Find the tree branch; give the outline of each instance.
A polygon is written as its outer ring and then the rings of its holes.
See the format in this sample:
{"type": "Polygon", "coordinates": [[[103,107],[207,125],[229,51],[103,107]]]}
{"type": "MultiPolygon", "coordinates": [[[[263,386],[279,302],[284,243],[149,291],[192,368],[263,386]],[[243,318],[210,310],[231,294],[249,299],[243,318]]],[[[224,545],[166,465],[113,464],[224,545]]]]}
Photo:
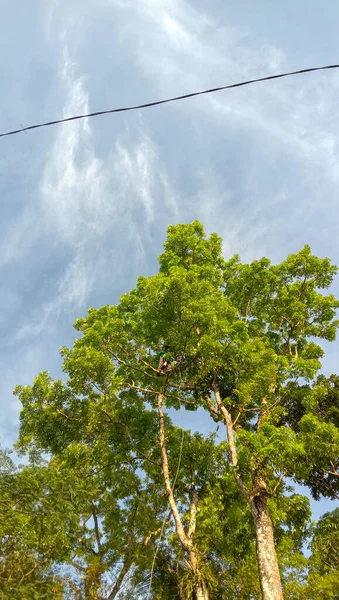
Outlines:
{"type": "Polygon", "coordinates": [[[86,572],[86,568],[81,565],[73,560],[72,558],[69,563],[76,569],[82,572],[86,572]]]}
{"type": "Polygon", "coordinates": [[[175,523],[177,533],[182,546],[188,551],[192,550],[192,541],[187,538],[179,513],[175,499],[173,494],[173,490],[171,485],[167,452],[166,448],[165,421],[162,404],[164,396],[161,392],[158,396],[159,431],[160,437],[160,443],[162,459],[163,473],[165,483],[166,493],[167,493],[171,510],[175,523]]]}
{"type": "MultiPolygon", "coordinates": [[[[126,384],[129,388],[134,389],[140,392],[142,392],[149,393],[153,395],[157,395],[159,394],[159,390],[155,390],[147,388],[144,388],[137,385],[135,385],[134,380],[132,383],[128,383],[126,384]]],[[[191,404],[197,407],[197,403],[193,401],[185,399],[184,400],[177,396],[163,392],[164,397],[176,400],[180,402],[184,402],[186,404],[191,404]]],[[[171,386],[173,387],[173,385],[171,382],[171,386]]]]}
{"type": "Polygon", "coordinates": [[[124,560],[123,566],[117,578],[112,590],[107,599],[108,600],[113,600],[117,595],[120,590],[123,580],[128,572],[132,564],[132,560],[130,558],[126,558],[125,562],[124,560]]]}
{"type": "Polygon", "coordinates": [[[233,427],[236,424],[243,412],[243,410],[240,410],[233,423],[233,427]]]}
{"type": "Polygon", "coordinates": [[[219,412],[215,407],[210,397],[206,395],[205,400],[209,411],[212,417],[215,422],[219,422],[223,419],[219,412]]]}
{"type": "Polygon", "coordinates": [[[151,539],[151,538],[156,536],[162,531],[162,527],[159,527],[157,530],[149,532],[142,543],[143,546],[147,546],[151,539]]]}
{"type": "MultiPolygon", "coordinates": [[[[129,364],[125,361],[116,355],[117,354],[112,353],[113,357],[122,365],[135,371],[141,372],[143,375],[153,379],[157,378],[144,370],[129,364]]],[[[148,363],[144,363],[150,368],[157,373],[158,373],[158,369],[155,368],[151,365],[146,364],[148,363]]]]}
{"type": "Polygon", "coordinates": [[[93,502],[91,506],[92,508],[92,514],[94,522],[95,532],[96,540],[99,554],[102,550],[101,545],[100,533],[99,528],[97,515],[96,510],[94,503],[93,502]]]}
{"type": "Polygon", "coordinates": [[[56,412],[60,414],[65,418],[68,420],[81,422],[85,421],[83,419],[71,417],[65,413],[61,410],[54,406],[52,406],[49,402],[48,405],[53,407],[56,411],[56,412]]]}
{"type": "Polygon", "coordinates": [[[198,506],[198,494],[193,482],[192,487],[192,500],[190,508],[190,516],[187,536],[190,540],[194,536],[196,529],[196,521],[198,506]]]}
{"type": "Polygon", "coordinates": [[[237,451],[234,438],[233,431],[233,427],[231,414],[229,412],[223,404],[221,400],[220,393],[218,389],[214,383],[214,392],[217,404],[220,412],[221,412],[226,428],[231,463],[234,468],[233,472],[237,484],[243,496],[249,504],[252,510],[252,500],[249,491],[247,487],[242,480],[239,474],[238,469],[238,460],[237,451]]]}
{"type": "Polygon", "coordinates": [[[280,485],[283,479],[284,475],[283,472],[279,477],[279,478],[274,488],[273,487],[273,491],[268,494],[271,496],[273,496],[276,492],[280,485]]]}
{"type": "MultiPolygon", "coordinates": [[[[117,354],[112,353],[113,357],[121,364],[134,371],[137,371],[141,373],[145,376],[154,380],[158,380],[157,378],[158,374],[158,369],[153,366],[142,359],[139,360],[150,369],[157,374],[157,376],[152,375],[146,371],[128,363],[116,355],[117,354]]],[[[178,389],[182,389],[189,390],[193,389],[191,385],[187,384],[183,385],[178,385],[172,382],[171,383],[171,387],[178,389]]]]}

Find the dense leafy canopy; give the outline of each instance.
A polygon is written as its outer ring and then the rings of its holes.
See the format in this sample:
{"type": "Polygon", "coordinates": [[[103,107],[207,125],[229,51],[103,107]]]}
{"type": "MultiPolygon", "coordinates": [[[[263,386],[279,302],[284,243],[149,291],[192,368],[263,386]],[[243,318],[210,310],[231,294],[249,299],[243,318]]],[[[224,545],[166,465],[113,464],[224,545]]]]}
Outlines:
{"type": "Polygon", "coordinates": [[[244,599],[281,597],[268,594],[265,569],[271,568],[277,555],[285,598],[337,598],[336,512],[323,517],[312,531],[308,499],[294,492],[291,482],[306,484],[316,498],[339,496],[339,377],[319,375],[323,353],[319,340],[334,341],[338,322],[335,317],[339,302],[327,291],[337,270],[328,259],[316,258],[308,246],[276,266],[266,258],[243,265],[237,255],[226,262],[222,255],[222,240],[214,233],[207,239],[201,224],[170,226],[157,275],[139,278],[135,289],[121,297],[119,304],[91,310],[74,324],[80,335],[72,348],[62,348],[64,380],[52,380],[48,373],[40,373],[31,386],[18,386],[15,391],[22,404],[20,438],[16,448],[30,458],[28,466],[15,470],[4,456],[0,494],[4,514],[2,557],[4,589],[10,598],[28,597],[47,598],[49,593],[70,598],[190,598],[197,597],[244,599]],[[175,425],[168,414],[171,409],[198,410],[213,432],[207,437],[175,425]],[[258,536],[265,521],[271,556],[266,564],[258,536]],[[158,372],[159,352],[165,344],[169,369],[163,373],[158,372]],[[311,556],[306,558],[302,551],[308,539],[312,539],[311,556]],[[13,560],[23,564],[13,576],[13,560]]]}

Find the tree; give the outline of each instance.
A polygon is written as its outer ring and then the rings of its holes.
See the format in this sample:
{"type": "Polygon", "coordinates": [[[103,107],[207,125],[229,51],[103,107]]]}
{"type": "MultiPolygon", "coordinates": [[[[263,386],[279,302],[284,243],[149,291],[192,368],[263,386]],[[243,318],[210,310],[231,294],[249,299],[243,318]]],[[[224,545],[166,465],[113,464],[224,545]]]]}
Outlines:
{"type": "Polygon", "coordinates": [[[1,546],[0,551],[0,597],[9,600],[44,600],[50,598],[61,599],[65,588],[63,579],[53,567],[54,549],[60,542],[62,532],[58,530],[56,522],[46,516],[41,502],[41,498],[37,491],[39,487],[37,480],[38,475],[41,484],[46,483],[44,473],[37,473],[36,469],[25,468],[18,472],[7,453],[1,451],[0,460],[1,465],[0,474],[0,505],[2,517],[0,527],[1,546]]]}
{"type": "Polygon", "coordinates": [[[331,513],[327,513],[321,517],[315,527],[311,546],[312,552],[309,563],[309,571],[306,590],[311,597],[325,599],[338,600],[339,596],[339,577],[338,579],[339,567],[339,509],[337,508],[331,513]]]}
{"type": "MultiPolygon", "coordinates": [[[[62,381],[53,381],[47,373],[42,373],[36,377],[33,386],[18,387],[16,391],[23,402],[21,438],[17,448],[34,456],[42,452],[52,453],[52,464],[58,471],[62,488],[54,506],[64,506],[69,499],[65,482],[71,474],[72,480],[71,488],[78,531],[76,535],[68,528],[62,548],[69,547],[69,553],[62,558],[79,573],[81,578],[80,597],[91,598],[105,597],[111,600],[118,595],[125,578],[138,557],[148,551],[148,547],[154,536],[159,535],[160,521],[167,503],[156,490],[156,484],[145,485],[144,477],[140,469],[140,454],[147,458],[148,447],[152,442],[152,430],[157,431],[156,415],[144,410],[143,403],[136,395],[117,398],[114,391],[114,377],[106,360],[107,372],[103,360],[88,362],[83,356],[83,369],[79,368],[79,361],[71,370],[69,386],[62,381]],[[88,383],[88,378],[97,370],[96,385],[107,385],[107,393],[100,394],[95,386],[88,383]]],[[[60,515],[61,523],[65,519],[60,515]]]]}
{"type": "MultiPolygon", "coordinates": [[[[297,426],[304,445],[308,467],[298,479],[309,487],[314,498],[318,499],[322,496],[334,499],[339,499],[339,481],[338,464],[339,442],[339,376],[333,375],[327,378],[323,375],[319,375],[311,389],[307,386],[303,386],[301,391],[302,399],[297,409],[292,400],[292,420],[298,419],[297,426]]],[[[286,413],[287,420],[291,419],[291,404],[286,413]]]]}
{"type": "MultiPolygon", "coordinates": [[[[129,571],[142,580],[152,561],[154,553],[152,542],[162,531],[166,536],[163,541],[171,547],[171,561],[181,566],[175,583],[179,594],[204,594],[207,598],[208,590],[216,587],[217,571],[214,558],[202,560],[202,552],[206,547],[206,539],[211,523],[217,524],[227,492],[219,489],[224,473],[224,445],[215,445],[213,438],[190,433],[172,425],[159,406],[157,411],[145,408],[143,400],[132,385],[126,391],[107,356],[91,348],[77,348],[73,350],[63,349],[64,369],[68,376],[67,382],[53,381],[46,372],[38,375],[32,386],[18,387],[16,391],[22,401],[20,450],[30,453],[32,459],[41,451],[52,453],[53,457],[49,467],[56,468],[65,493],[65,480],[71,473],[76,502],[72,515],[76,514],[77,535],[70,533],[61,546],[69,548],[69,553],[62,557],[64,561],[79,571],[84,579],[84,592],[86,599],[100,595],[113,600],[119,593],[129,571]],[[168,519],[168,500],[178,534],[179,547],[173,536],[173,531],[168,519]],[[197,532],[197,510],[204,510],[206,527],[197,532]],[[213,519],[206,507],[214,507],[213,519]],[[197,533],[198,545],[193,541],[197,533]]],[[[65,506],[66,497],[62,493],[52,504],[65,506]]],[[[236,502],[239,495],[234,485],[227,493],[236,502]]],[[[160,551],[156,571],[164,551],[159,541],[160,551]]],[[[227,545],[223,542],[224,557],[227,545]]]]}
{"type": "Polygon", "coordinates": [[[301,557],[298,569],[291,573],[286,587],[287,591],[287,597],[296,600],[338,600],[339,596],[339,581],[338,577],[339,567],[339,554],[338,550],[339,536],[339,509],[335,509],[332,513],[327,513],[320,518],[313,528],[311,541],[309,545],[311,552],[309,558],[301,557]]]}
{"type": "Polygon", "coordinates": [[[299,424],[300,432],[276,423],[277,418],[285,410],[285,400],[297,390],[300,379],[312,380],[320,366],[322,351],[310,338],[334,339],[337,323],[334,319],[338,302],[333,295],[323,296],[318,290],[329,286],[336,271],[328,259],[318,259],[312,255],[309,246],[275,267],[266,258],[248,265],[241,265],[237,256],[224,264],[220,251],[220,241],[213,235],[207,241],[200,223],[169,228],[164,254],[160,258],[160,275],[146,282],[139,281],[138,290],[142,307],[164,315],[168,324],[161,323],[162,335],[174,342],[182,332],[187,342],[188,363],[194,358],[193,368],[188,368],[188,380],[197,377],[201,387],[200,402],[205,402],[212,416],[221,417],[226,426],[230,459],[236,480],[251,509],[257,531],[257,553],[263,598],[282,598],[268,502],[285,476],[308,481],[309,465],[325,463],[335,465],[338,456],[337,431],[326,424],[320,427],[317,417],[309,412],[299,424]],[[201,333],[198,348],[192,339],[197,326],[201,333]],[[161,308],[155,306],[162,289],[161,308]],[[318,435],[322,441],[323,451],[319,452],[318,435]]]}
{"type": "MultiPolygon", "coordinates": [[[[266,600],[278,600],[283,597],[274,532],[279,537],[279,518],[274,517],[279,503],[286,495],[286,478],[310,485],[315,476],[319,495],[325,492],[319,479],[325,472],[337,481],[339,444],[337,425],[329,419],[323,421],[318,408],[329,391],[324,382],[313,383],[321,365],[322,349],[315,343],[316,337],[334,341],[337,327],[335,312],[339,305],[334,296],[320,293],[331,285],[336,270],[327,259],[314,258],[308,246],[276,266],[265,258],[247,265],[241,264],[238,256],[226,262],[222,256],[220,238],[214,233],[207,239],[200,223],[169,227],[164,253],[159,258],[160,272],[151,278],[139,277],[136,289],[122,296],[119,305],[89,310],[87,317],[76,322],[76,329],[82,333],[72,350],[63,349],[64,369],[68,376],[68,386],[50,382],[48,389],[19,388],[17,392],[23,402],[21,439],[45,440],[42,446],[53,452],[79,444],[104,450],[112,430],[108,426],[106,442],[94,442],[92,431],[98,430],[98,414],[115,421],[117,406],[119,419],[129,431],[131,417],[134,449],[128,448],[129,463],[135,459],[151,481],[159,483],[159,464],[179,543],[186,554],[196,597],[207,597],[208,586],[202,574],[202,543],[198,532],[204,529],[197,512],[204,498],[203,484],[196,484],[200,467],[193,461],[190,473],[186,464],[180,475],[186,483],[184,487],[174,486],[171,448],[164,410],[169,408],[204,409],[214,421],[225,424],[227,439],[226,454],[223,458],[225,473],[231,473],[248,512],[252,515],[262,596],[266,600]],[[164,344],[168,345],[171,367],[159,377],[157,351],[164,344]],[[154,428],[156,411],[160,447],[155,444],[154,428]],[[158,461],[157,476],[148,466],[158,461]],[[188,525],[183,525],[188,513],[188,525]]],[[[126,438],[121,446],[114,434],[121,462],[126,451],[126,438]]],[[[207,472],[215,467],[216,459],[214,454],[204,462],[207,472]]]]}

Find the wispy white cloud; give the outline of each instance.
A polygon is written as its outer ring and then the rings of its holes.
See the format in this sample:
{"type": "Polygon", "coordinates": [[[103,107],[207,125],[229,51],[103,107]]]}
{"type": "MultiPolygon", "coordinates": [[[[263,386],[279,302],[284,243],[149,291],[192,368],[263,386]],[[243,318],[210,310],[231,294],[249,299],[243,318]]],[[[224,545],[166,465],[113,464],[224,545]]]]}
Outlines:
{"type": "MultiPolygon", "coordinates": [[[[89,120],[62,125],[56,132],[55,138],[47,159],[41,182],[39,211],[44,233],[50,239],[53,251],[66,250],[70,256],[50,291],[50,296],[17,331],[15,339],[25,339],[39,335],[47,328],[55,327],[62,314],[71,310],[84,310],[95,285],[101,285],[108,273],[114,271],[116,277],[136,264],[143,264],[145,248],[150,236],[149,229],[155,221],[156,213],[155,204],[161,197],[164,209],[175,215],[176,202],[164,169],[160,162],[157,149],[141,124],[136,137],[130,138],[126,129],[116,140],[113,149],[105,159],[99,158],[96,152],[96,143],[89,120]]],[[[60,80],[65,96],[64,115],[89,112],[89,98],[84,77],[77,74],[77,67],[71,59],[64,41],[60,80]]],[[[24,235],[25,221],[19,230],[16,235],[24,235]]]]}
{"type": "MultiPolygon", "coordinates": [[[[128,15],[128,24],[124,30],[135,50],[135,59],[152,84],[165,93],[173,94],[200,89],[213,82],[216,86],[283,70],[288,67],[288,59],[283,50],[236,28],[222,26],[183,0],[170,0],[160,3],[153,0],[140,0],[137,5],[131,1],[110,0],[112,4],[128,15]]],[[[324,74],[305,76],[285,81],[266,83],[234,91],[229,91],[195,100],[176,105],[179,110],[195,113],[205,112],[207,117],[227,122],[231,119],[248,128],[259,130],[263,134],[288,145],[308,159],[320,152],[325,152],[328,158],[332,156],[335,140],[328,127],[329,119],[329,106],[333,106],[339,86],[339,77],[331,72],[331,85],[327,90],[319,80],[324,74]],[[316,127],[310,127],[311,121],[316,127]],[[315,115],[318,122],[314,123],[315,115]]]]}
{"type": "MultiPolygon", "coordinates": [[[[321,73],[229,91],[173,105],[172,109],[181,121],[185,118],[203,132],[205,149],[205,164],[194,171],[201,187],[191,204],[197,214],[205,215],[208,228],[213,222],[213,214],[226,213],[224,231],[234,252],[245,246],[255,254],[264,249],[269,235],[274,231],[281,241],[288,232],[297,234],[297,221],[301,219],[306,227],[302,233],[314,237],[317,224],[308,217],[322,202],[324,210],[334,213],[339,170],[339,127],[331,115],[336,111],[336,99],[339,89],[339,78],[335,72],[321,73]],[[238,167],[241,163],[240,142],[247,147],[249,164],[235,190],[235,182],[227,183],[230,169],[228,165],[234,153],[238,167]],[[225,145],[223,150],[212,137],[217,128],[224,131],[225,145]],[[213,161],[220,150],[224,151],[225,161],[224,173],[213,161]],[[239,202],[245,202],[247,209],[236,210],[239,202]],[[246,202],[250,195],[251,203],[246,202]]],[[[289,69],[289,59],[282,49],[247,32],[215,22],[207,13],[199,11],[183,0],[169,0],[162,2],[151,0],[141,0],[137,4],[129,0],[110,0],[123,21],[124,44],[134,50],[134,58],[149,85],[156,91],[155,97],[177,94],[289,69]]],[[[194,168],[194,137],[191,145],[192,157],[188,168],[194,168]]],[[[174,143],[180,146],[181,132],[176,130],[174,143]]]]}
{"type": "MultiPolygon", "coordinates": [[[[47,161],[41,185],[41,196],[45,222],[57,236],[67,244],[79,246],[84,242],[89,228],[95,230],[98,226],[99,216],[98,211],[103,188],[105,184],[103,171],[101,162],[97,159],[94,152],[90,126],[87,120],[73,122],[61,126],[56,132],[56,138],[47,161]]],[[[76,75],[76,68],[69,56],[66,47],[63,51],[63,62],[61,72],[61,80],[66,98],[63,110],[64,116],[88,111],[88,95],[86,91],[84,79],[76,75]]]]}
{"type": "Polygon", "coordinates": [[[25,259],[26,255],[34,241],[34,233],[37,227],[37,223],[32,212],[32,207],[25,209],[23,215],[17,220],[8,225],[4,238],[0,241],[0,269],[10,263],[14,265],[20,260],[25,259]]]}

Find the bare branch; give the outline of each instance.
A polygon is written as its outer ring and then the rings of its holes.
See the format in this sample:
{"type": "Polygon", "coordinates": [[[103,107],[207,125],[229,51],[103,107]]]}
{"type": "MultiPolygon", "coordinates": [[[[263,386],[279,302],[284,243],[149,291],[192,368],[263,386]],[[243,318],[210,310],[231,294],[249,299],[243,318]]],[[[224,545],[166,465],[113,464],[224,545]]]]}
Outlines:
{"type": "MultiPolygon", "coordinates": [[[[155,390],[148,388],[144,388],[137,385],[135,385],[134,380],[132,383],[128,383],[126,384],[129,388],[134,389],[138,391],[148,393],[153,395],[157,395],[159,394],[159,390],[155,390]]],[[[164,397],[176,400],[180,402],[184,402],[186,404],[191,404],[197,407],[197,402],[186,399],[182,399],[178,396],[176,396],[172,394],[168,394],[167,392],[163,392],[164,397]]],[[[171,387],[173,387],[172,383],[171,382],[171,387]]]]}
{"type": "MultiPolygon", "coordinates": [[[[126,362],[115,354],[112,353],[113,357],[121,364],[134,371],[137,371],[141,373],[145,376],[154,380],[157,380],[158,372],[158,369],[149,363],[142,359],[138,360],[141,362],[155,373],[157,374],[155,377],[145,370],[139,368],[126,362]]],[[[189,390],[193,389],[192,385],[188,384],[183,385],[176,384],[173,382],[171,382],[170,386],[178,390],[182,389],[189,390]]]]}
{"type": "Polygon", "coordinates": [[[95,383],[93,379],[89,379],[89,382],[100,394],[105,395],[105,392],[95,383]]]}
{"type": "Polygon", "coordinates": [[[106,415],[110,422],[113,422],[113,418],[111,416],[107,411],[107,410],[99,406],[98,408],[106,415]]]}
{"type": "MultiPolygon", "coordinates": [[[[119,420],[117,420],[111,419],[112,422],[119,425],[124,428],[126,434],[130,441],[132,446],[134,447],[135,443],[133,438],[129,430],[128,426],[119,420]]],[[[162,465],[145,454],[139,451],[137,453],[137,458],[146,460],[159,467],[162,465]]]]}
{"type": "Polygon", "coordinates": [[[245,323],[247,323],[249,318],[250,314],[251,301],[249,300],[247,303],[246,308],[245,319],[245,323]]]}
{"type": "Polygon", "coordinates": [[[146,366],[152,370],[154,372],[158,374],[158,369],[156,368],[152,365],[144,360],[140,358],[139,361],[140,362],[141,362],[146,366]]]}

